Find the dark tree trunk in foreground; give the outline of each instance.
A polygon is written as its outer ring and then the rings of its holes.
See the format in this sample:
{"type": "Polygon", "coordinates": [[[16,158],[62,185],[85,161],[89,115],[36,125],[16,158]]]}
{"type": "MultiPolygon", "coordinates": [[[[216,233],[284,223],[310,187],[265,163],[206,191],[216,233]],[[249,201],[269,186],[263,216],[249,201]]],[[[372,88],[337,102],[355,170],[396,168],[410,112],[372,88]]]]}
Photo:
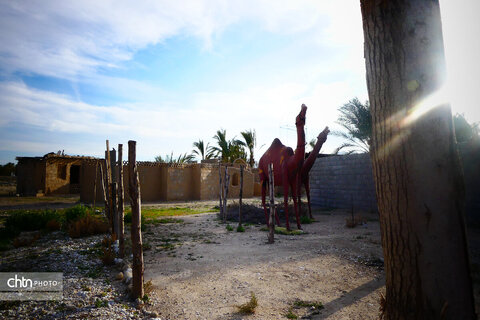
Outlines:
{"type": "Polygon", "coordinates": [[[422,114],[422,107],[416,108],[422,100],[435,93],[443,84],[445,63],[440,15],[438,1],[426,0],[361,0],[365,45],[367,80],[372,113],[373,141],[371,156],[372,160],[379,208],[386,277],[385,319],[475,319],[473,295],[465,233],[463,178],[456,148],[450,106],[444,102],[425,105],[436,108],[422,114]]]}
{"type": "Polygon", "coordinates": [[[143,286],[143,280],[144,268],[141,229],[141,199],[138,169],[136,163],[136,141],[128,141],[129,153],[128,157],[129,177],[129,192],[131,200],[131,206],[132,216],[131,229],[132,251],[133,255],[132,272],[132,283],[133,285],[132,292],[134,299],[143,297],[144,293],[143,286]]]}
{"type": "Polygon", "coordinates": [[[118,148],[118,166],[119,170],[118,177],[118,219],[119,232],[118,236],[119,242],[119,256],[124,259],[124,190],[123,167],[123,145],[119,143],[118,148]]]}

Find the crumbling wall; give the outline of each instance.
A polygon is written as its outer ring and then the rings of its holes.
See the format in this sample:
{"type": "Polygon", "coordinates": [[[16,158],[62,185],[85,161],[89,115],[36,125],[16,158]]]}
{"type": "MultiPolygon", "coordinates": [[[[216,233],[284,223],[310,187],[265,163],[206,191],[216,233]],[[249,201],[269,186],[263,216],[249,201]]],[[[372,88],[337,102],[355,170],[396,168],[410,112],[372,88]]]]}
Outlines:
{"type": "Polygon", "coordinates": [[[16,170],[17,182],[17,186],[16,193],[25,196],[35,196],[38,192],[45,193],[45,167],[47,161],[33,158],[29,159],[25,158],[18,161],[16,170]]]}
{"type": "Polygon", "coordinates": [[[78,193],[79,188],[75,188],[80,185],[76,182],[75,186],[72,186],[71,181],[71,169],[73,165],[81,165],[81,161],[72,159],[73,160],[64,160],[66,159],[58,160],[54,158],[52,159],[47,159],[46,163],[45,178],[45,194],[65,194],[78,193]]]}

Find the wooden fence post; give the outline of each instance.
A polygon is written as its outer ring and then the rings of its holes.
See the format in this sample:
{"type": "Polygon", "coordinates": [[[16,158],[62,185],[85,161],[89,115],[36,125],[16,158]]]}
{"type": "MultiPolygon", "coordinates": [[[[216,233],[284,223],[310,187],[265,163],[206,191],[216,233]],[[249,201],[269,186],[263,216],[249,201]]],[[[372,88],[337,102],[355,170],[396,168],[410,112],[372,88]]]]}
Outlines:
{"type": "Polygon", "coordinates": [[[242,205],[243,187],[243,177],[244,167],[242,164],[240,167],[240,182],[239,201],[239,227],[243,226],[242,225],[242,205]]]}
{"type": "Polygon", "coordinates": [[[275,207],[274,192],[274,182],[273,167],[273,163],[270,163],[268,166],[269,181],[269,185],[270,207],[269,224],[269,228],[268,243],[270,244],[274,243],[274,231],[275,227],[274,222],[275,207]]]}
{"type": "Polygon", "coordinates": [[[98,161],[96,161],[95,170],[94,186],[93,197],[93,209],[95,213],[96,207],[96,187],[97,183],[98,167],[98,161]]]}
{"type": "Polygon", "coordinates": [[[224,219],[223,217],[223,222],[226,223],[227,213],[227,200],[228,196],[229,186],[230,177],[228,171],[228,166],[225,166],[225,171],[224,190],[223,209],[224,219]]]}
{"type": "Polygon", "coordinates": [[[221,167],[221,163],[219,163],[219,171],[218,169],[219,175],[219,202],[220,218],[221,216],[223,220],[223,193],[222,176],[221,167]]]}
{"type": "Polygon", "coordinates": [[[133,290],[132,291],[134,299],[141,298],[144,296],[143,283],[143,277],[144,269],[142,244],[141,227],[141,198],[139,181],[138,170],[136,163],[136,141],[128,141],[129,153],[128,157],[129,177],[129,192],[131,200],[132,219],[131,228],[131,234],[133,258],[132,271],[133,290]]]}
{"type": "Polygon", "coordinates": [[[123,145],[119,143],[118,148],[118,165],[119,169],[118,178],[118,225],[119,232],[118,234],[119,244],[119,254],[120,258],[124,258],[124,190],[123,167],[123,145]]]}
{"type": "Polygon", "coordinates": [[[106,165],[106,160],[102,163],[100,165],[101,182],[102,184],[103,195],[105,210],[105,215],[108,221],[109,217],[109,213],[108,200],[107,193],[108,187],[107,189],[106,175],[103,169],[103,165],[107,166],[106,165]]]}

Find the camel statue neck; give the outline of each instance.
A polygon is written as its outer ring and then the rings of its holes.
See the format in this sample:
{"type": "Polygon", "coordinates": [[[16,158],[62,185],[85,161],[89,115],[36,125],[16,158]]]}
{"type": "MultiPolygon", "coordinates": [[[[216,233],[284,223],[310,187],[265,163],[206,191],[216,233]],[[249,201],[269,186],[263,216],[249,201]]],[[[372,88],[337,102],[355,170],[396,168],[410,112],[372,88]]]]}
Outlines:
{"type": "Polygon", "coordinates": [[[295,150],[294,157],[296,162],[302,161],[304,160],[305,150],[305,138],[304,125],[300,125],[302,126],[297,126],[297,145],[295,150]]]}
{"type": "Polygon", "coordinates": [[[312,168],[315,161],[324,142],[319,139],[317,139],[317,141],[313,149],[305,161],[303,165],[303,166],[307,171],[307,172],[312,168]]]}

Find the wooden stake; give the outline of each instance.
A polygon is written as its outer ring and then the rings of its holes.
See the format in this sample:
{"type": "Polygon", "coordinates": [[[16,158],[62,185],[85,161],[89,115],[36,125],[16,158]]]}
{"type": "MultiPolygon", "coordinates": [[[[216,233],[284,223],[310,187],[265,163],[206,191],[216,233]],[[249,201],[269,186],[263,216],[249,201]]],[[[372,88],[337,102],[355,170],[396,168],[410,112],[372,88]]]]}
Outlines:
{"type": "Polygon", "coordinates": [[[274,191],[274,182],[273,167],[273,163],[270,163],[268,166],[269,181],[269,185],[270,207],[269,224],[269,228],[268,243],[270,244],[274,243],[274,228],[275,230],[274,221],[275,208],[274,191]]]}
{"type": "MultiPolygon", "coordinates": [[[[102,187],[103,195],[105,210],[105,215],[108,220],[109,215],[108,210],[109,210],[108,203],[107,193],[106,180],[105,182],[106,178],[104,172],[102,162],[100,165],[100,170],[102,187]]],[[[104,160],[104,164],[105,166],[105,162],[104,160]]]]}
{"type": "Polygon", "coordinates": [[[124,190],[123,167],[123,145],[119,143],[118,148],[118,165],[119,169],[118,178],[118,221],[119,221],[118,226],[119,231],[118,235],[119,243],[119,257],[122,258],[124,257],[124,190]]]}
{"type": "Polygon", "coordinates": [[[219,171],[218,169],[219,175],[219,203],[220,217],[224,218],[223,217],[223,190],[222,179],[221,166],[221,162],[219,165],[219,171]]]}
{"type": "Polygon", "coordinates": [[[227,213],[227,202],[229,187],[229,183],[230,177],[228,173],[228,168],[229,167],[225,166],[225,175],[224,192],[223,207],[223,211],[224,217],[223,222],[226,223],[227,213]]]}
{"type": "Polygon", "coordinates": [[[113,230],[112,235],[112,239],[118,239],[118,233],[119,235],[118,227],[118,223],[117,204],[117,183],[115,182],[113,183],[112,184],[112,207],[113,207],[112,224],[113,230]]]}
{"type": "Polygon", "coordinates": [[[242,205],[243,187],[243,177],[244,167],[242,164],[240,167],[240,182],[239,201],[239,227],[243,226],[242,225],[242,205]]]}
{"type": "Polygon", "coordinates": [[[133,258],[132,268],[133,282],[133,287],[132,291],[134,300],[135,299],[144,297],[143,282],[143,277],[144,269],[142,244],[141,227],[141,198],[139,180],[138,169],[136,163],[136,141],[128,141],[129,151],[128,159],[129,175],[129,192],[131,200],[132,219],[131,228],[131,234],[133,258]]]}
{"type": "Polygon", "coordinates": [[[96,188],[97,182],[98,166],[98,162],[96,162],[95,169],[94,187],[93,196],[93,209],[95,213],[96,207],[96,188]]]}

